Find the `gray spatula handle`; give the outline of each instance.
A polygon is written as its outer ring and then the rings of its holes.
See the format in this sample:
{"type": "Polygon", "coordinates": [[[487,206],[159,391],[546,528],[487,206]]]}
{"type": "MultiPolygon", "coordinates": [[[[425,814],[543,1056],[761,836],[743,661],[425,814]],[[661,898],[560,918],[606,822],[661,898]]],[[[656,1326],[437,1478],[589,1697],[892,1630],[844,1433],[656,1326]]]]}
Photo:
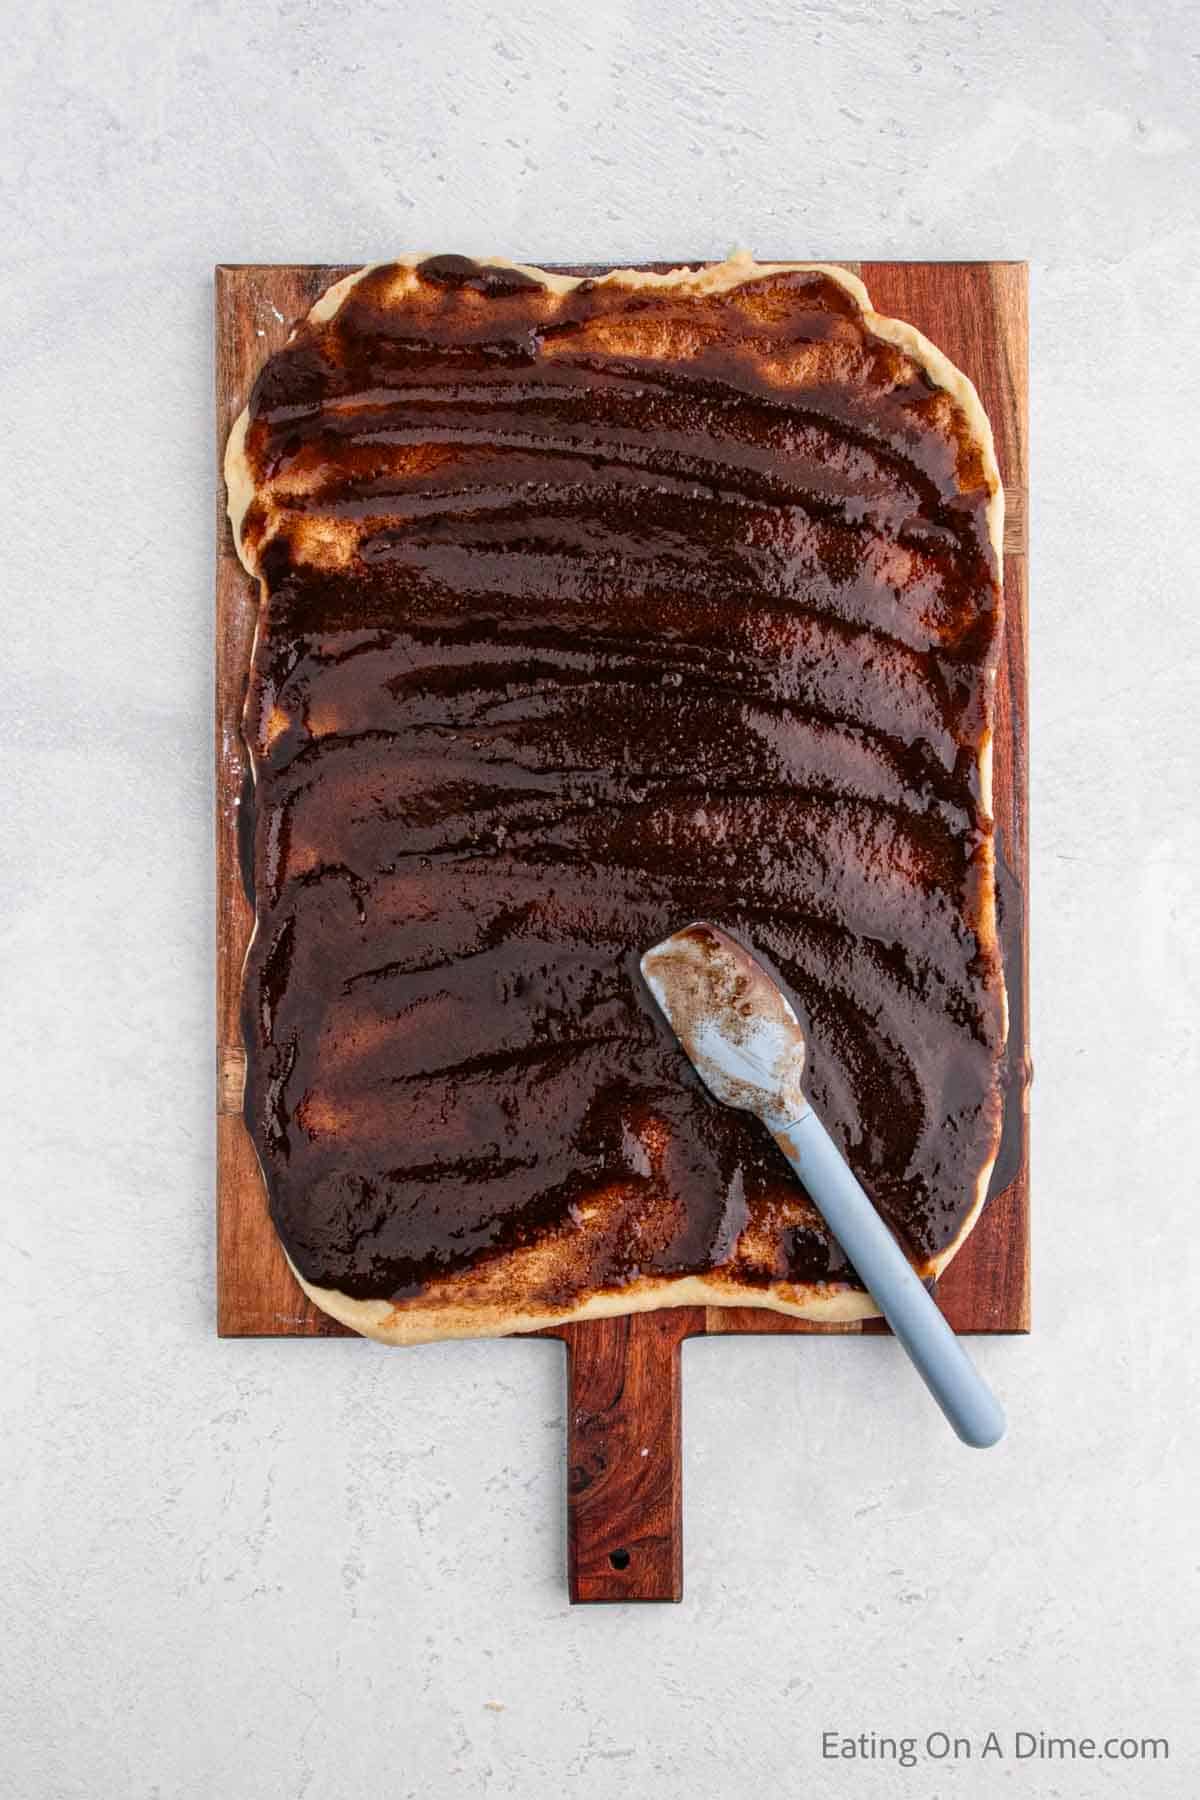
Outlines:
{"type": "Polygon", "coordinates": [[[1005,1417],[1000,1404],[980,1376],[815,1113],[811,1109],[775,1137],[859,1275],[959,1437],[974,1448],[996,1445],[1005,1432],[1005,1417]]]}

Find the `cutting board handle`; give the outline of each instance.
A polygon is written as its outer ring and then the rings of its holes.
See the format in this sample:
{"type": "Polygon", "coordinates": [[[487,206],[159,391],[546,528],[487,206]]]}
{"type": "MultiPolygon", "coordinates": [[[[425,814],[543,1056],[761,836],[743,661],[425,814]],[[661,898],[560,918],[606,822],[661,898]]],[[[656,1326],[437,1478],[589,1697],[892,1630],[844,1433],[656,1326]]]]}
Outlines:
{"type": "Polygon", "coordinates": [[[571,1602],[679,1602],[682,1597],[682,1523],[680,1347],[684,1338],[698,1330],[693,1308],[673,1308],[560,1327],[567,1352],[568,1434],[568,1543],[569,1587],[571,1602]]]}

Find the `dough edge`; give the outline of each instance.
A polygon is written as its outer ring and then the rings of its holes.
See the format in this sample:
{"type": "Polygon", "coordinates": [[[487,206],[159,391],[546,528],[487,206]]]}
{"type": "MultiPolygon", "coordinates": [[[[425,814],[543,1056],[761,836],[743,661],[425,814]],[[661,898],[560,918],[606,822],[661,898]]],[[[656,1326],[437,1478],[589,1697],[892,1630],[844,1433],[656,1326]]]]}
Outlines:
{"type": "MultiPolygon", "coordinates": [[[[642,1278],[618,1290],[601,1290],[566,1308],[520,1312],[496,1302],[465,1306],[453,1296],[453,1280],[433,1285],[413,1302],[361,1299],[307,1281],[283,1249],[299,1287],[320,1310],[361,1335],[394,1345],[527,1333],[589,1319],[682,1306],[761,1308],[825,1325],[847,1324],[881,1316],[869,1293],[841,1284],[773,1284],[751,1290],[718,1275],[642,1278]]],[[[563,295],[583,282],[702,295],[726,291],[742,283],[782,272],[822,273],[835,281],[855,300],[869,331],[908,354],[959,406],[980,452],[989,495],[987,518],[1003,606],[1003,547],[1005,503],[991,424],[972,381],[943,352],[910,323],[874,312],[862,278],[837,263],[809,261],[758,263],[749,252],[738,249],[723,261],[661,272],[616,267],[599,276],[571,276],[498,256],[471,258],[482,266],[512,269],[563,295]]],[[[256,490],[245,448],[249,401],[229,431],[223,463],[228,515],[239,560],[266,595],[256,557],[243,546],[241,527],[256,490]]],[[[332,319],[358,283],[381,266],[411,272],[432,253],[422,251],[367,265],[334,282],[309,309],[307,322],[322,323],[332,319]]],[[[973,1203],[952,1243],[917,1269],[922,1279],[937,1279],[949,1266],[978,1221],[987,1199],[1003,1122],[1003,1101],[995,1148],[979,1173],[973,1203]]],[[[989,731],[979,751],[983,811],[992,815],[992,739],[989,731]]],[[[506,1252],[485,1265],[503,1287],[505,1272],[538,1250],[506,1252]]],[[[988,870],[992,948],[997,948],[994,843],[990,837],[988,870]]],[[[1002,1043],[1007,1043],[1009,1021],[1006,984],[1001,958],[1002,1043]]],[[[247,949],[247,961],[257,930],[257,918],[247,949]]],[[[257,648],[257,620],[250,664],[257,648]]],[[[994,662],[987,677],[995,684],[994,662]]]]}

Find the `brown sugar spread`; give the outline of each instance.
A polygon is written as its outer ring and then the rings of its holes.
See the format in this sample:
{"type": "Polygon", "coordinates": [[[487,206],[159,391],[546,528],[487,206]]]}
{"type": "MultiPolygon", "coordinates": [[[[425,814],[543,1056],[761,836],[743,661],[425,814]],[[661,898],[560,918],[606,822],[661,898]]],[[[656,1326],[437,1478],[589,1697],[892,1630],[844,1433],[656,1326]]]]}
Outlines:
{"type": "Polygon", "coordinates": [[[995,938],[986,758],[1000,600],[985,467],[960,407],[903,348],[874,334],[851,293],[827,273],[783,270],[708,293],[598,281],[558,290],[518,270],[441,257],[367,272],[326,319],[305,321],[261,372],[250,403],[244,450],[254,489],[241,540],[264,585],[245,721],[255,769],[251,857],[257,929],[245,971],[246,1111],[282,1242],[305,1279],[350,1295],[402,1301],[520,1247],[554,1242],[553,1277],[516,1299],[534,1311],[652,1277],[721,1273],[746,1288],[856,1280],[761,1125],[710,1100],[660,1016],[637,971],[640,952],[698,915],[715,920],[769,963],[794,997],[809,1045],[805,1087],[869,1192],[920,1264],[939,1256],[963,1229],[997,1146],[1005,998],[995,938]]]}

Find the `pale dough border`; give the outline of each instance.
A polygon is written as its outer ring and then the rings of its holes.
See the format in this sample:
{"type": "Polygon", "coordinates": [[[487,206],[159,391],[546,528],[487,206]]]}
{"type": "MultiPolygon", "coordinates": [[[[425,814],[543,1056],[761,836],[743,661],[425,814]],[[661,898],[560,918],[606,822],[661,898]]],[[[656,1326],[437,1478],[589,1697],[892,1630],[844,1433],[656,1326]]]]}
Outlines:
{"type": "MultiPolygon", "coordinates": [[[[514,1313],[499,1300],[466,1306],[456,1297],[454,1280],[431,1286],[415,1303],[363,1300],[308,1282],[288,1259],[300,1287],[320,1309],[362,1335],[398,1345],[443,1339],[508,1335],[583,1320],[675,1306],[759,1307],[826,1324],[849,1323],[880,1315],[869,1294],[838,1284],[804,1286],[780,1283],[752,1290],[713,1275],[640,1280],[618,1291],[597,1293],[569,1309],[514,1313]]],[[[514,269],[558,293],[567,293],[585,279],[630,288],[674,288],[684,294],[711,294],[778,272],[820,272],[838,282],[855,301],[870,332],[902,349],[961,409],[978,446],[989,491],[988,526],[1002,588],[1005,503],[991,425],[972,381],[927,338],[909,323],[875,313],[862,279],[836,264],[813,262],[757,263],[748,252],[738,251],[720,263],[661,272],[616,268],[599,277],[569,276],[496,256],[474,259],[483,264],[514,269]]],[[[247,405],[230,430],[224,460],[227,508],[238,556],[265,596],[256,555],[242,543],[242,524],[254,494],[254,481],[244,447],[250,412],[247,405]]],[[[390,264],[369,264],[331,285],[309,311],[308,320],[319,324],[333,318],[357,283],[378,267],[395,267],[398,297],[416,281],[413,272],[429,252],[398,256],[390,264]]],[[[919,1270],[924,1277],[940,1275],[968,1237],[984,1207],[996,1153],[980,1170],[974,1202],[954,1242],[919,1270]]],[[[528,1281],[541,1250],[535,1247],[498,1256],[487,1263],[488,1285],[502,1291],[508,1276],[525,1276],[517,1291],[528,1281]]],[[[992,740],[989,732],[980,749],[981,792],[986,813],[992,810],[992,740]]],[[[987,872],[994,943],[996,921],[994,851],[987,872]]],[[[1002,987],[1005,1039],[1008,1028],[1007,991],[1002,987]]]]}

